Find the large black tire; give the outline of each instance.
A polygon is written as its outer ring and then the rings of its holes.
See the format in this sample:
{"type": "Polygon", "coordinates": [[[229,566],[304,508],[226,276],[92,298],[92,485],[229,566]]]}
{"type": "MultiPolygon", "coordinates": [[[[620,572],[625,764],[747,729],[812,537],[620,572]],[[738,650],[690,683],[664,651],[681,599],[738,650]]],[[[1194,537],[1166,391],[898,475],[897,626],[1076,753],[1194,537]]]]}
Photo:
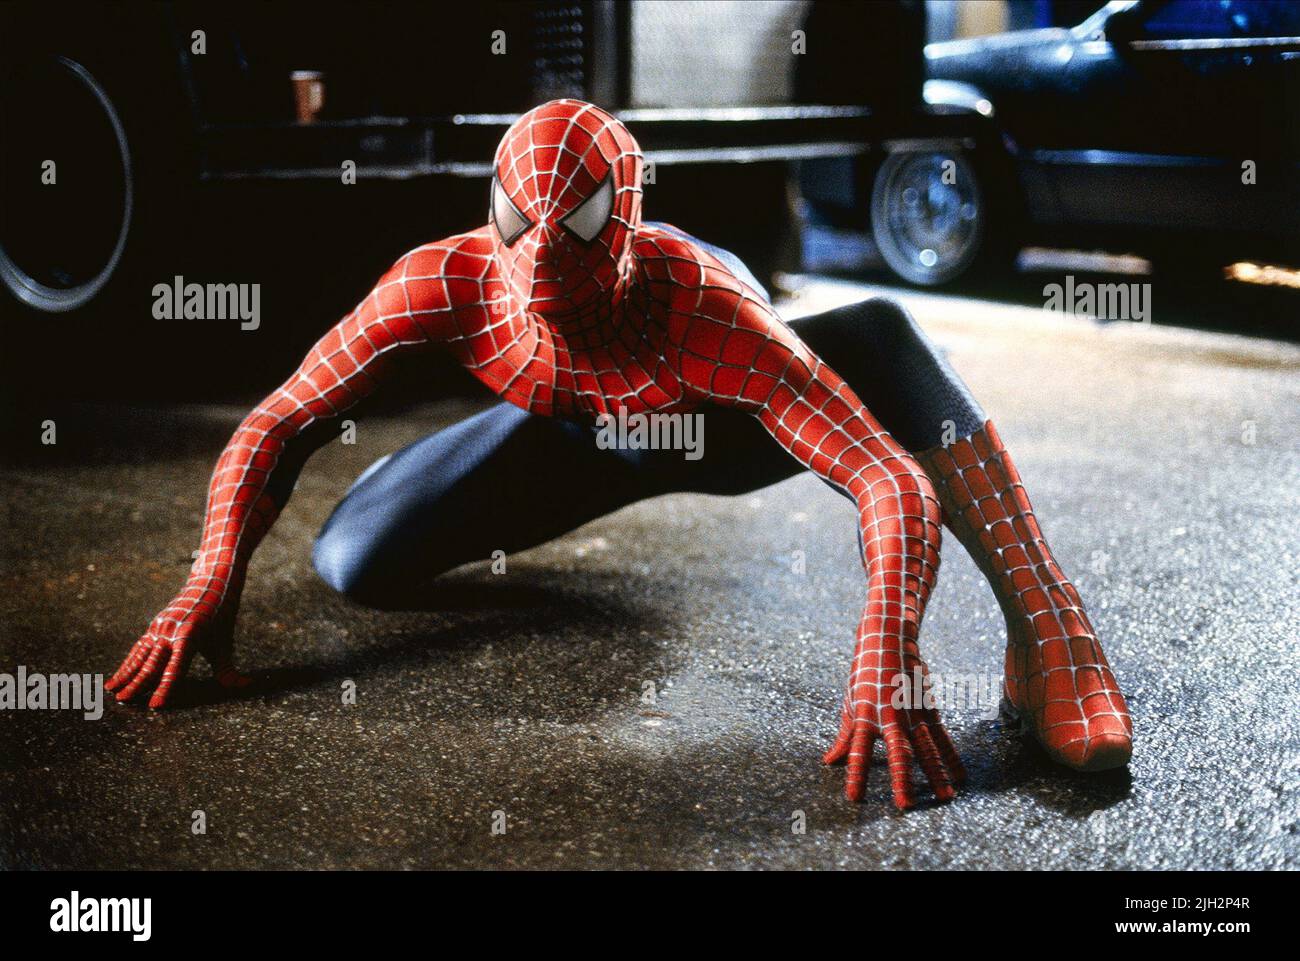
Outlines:
{"type": "Polygon", "coordinates": [[[3,374],[9,388],[21,396],[94,394],[99,385],[123,380],[115,362],[125,356],[149,319],[151,285],[170,278],[159,274],[157,250],[178,246],[177,229],[186,223],[188,193],[197,180],[194,123],[173,40],[170,8],[161,5],[29,3],[0,4],[0,200],[0,314],[6,346],[3,374]]]}
{"type": "Polygon", "coordinates": [[[120,116],[103,83],[81,60],[53,53],[41,53],[19,60],[0,92],[0,126],[7,146],[0,171],[0,205],[4,212],[0,236],[0,284],[25,307],[39,313],[65,313],[87,306],[103,291],[121,264],[132,222],[135,188],[130,147],[120,116]]]}

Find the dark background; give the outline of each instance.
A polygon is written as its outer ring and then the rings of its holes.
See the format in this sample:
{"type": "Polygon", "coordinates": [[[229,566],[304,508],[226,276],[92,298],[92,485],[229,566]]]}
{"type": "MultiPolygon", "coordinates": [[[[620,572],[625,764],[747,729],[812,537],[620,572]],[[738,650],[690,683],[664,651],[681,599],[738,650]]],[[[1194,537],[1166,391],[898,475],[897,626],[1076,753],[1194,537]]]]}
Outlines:
{"type": "MultiPolygon", "coordinates": [[[[90,262],[110,244],[96,214],[117,195],[96,187],[95,130],[41,107],[40,64],[59,54],[86,64],[110,93],[130,140],[135,176],[134,215],[122,264],[88,309],[55,314],[30,311],[0,295],[0,377],[7,427],[63,402],[109,400],[253,402],[281,380],[313,341],[367,292],[375,278],[409,248],[485,222],[487,178],[438,174],[397,181],[363,176],[351,187],[330,179],[203,178],[216,165],[236,166],[257,150],[316,153],[323,165],[338,166],[332,127],[304,148],[289,143],[294,107],[287,75],[296,68],[322,69],[328,79],[325,124],[376,116],[416,119],[485,112],[511,115],[555,95],[583,96],[617,109],[632,102],[629,65],[635,56],[670,56],[671,41],[655,54],[631,50],[626,5],[593,3],[351,4],[276,3],[60,4],[17,2],[0,8],[0,67],[6,76],[0,173],[5,215],[0,221],[0,242],[61,249],[80,244],[90,262]],[[152,318],[152,287],[180,275],[188,282],[261,284],[262,327],[247,333],[230,321],[165,321],[152,318]],[[81,162],[89,188],[32,189],[32,167],[50,152],[59,154],[65,179],[72,183],[81,162]],[[200,23],[207,34],[207,54],[185,58],[190,29],[200,23]],[[486,39],[495,28],[508,31],[510,54],[492,57],[486,39]]],[[[740,165],[724,163],[664,167],[646,195],[646,218],[667,221],[739,253],[767,281],[775,270],[828,269],[879,277],[880,267],[839,256],[866,235],[866,205],[880,153],[862,159],[740,165]],[[829,230],[830,267],[806,259],[810,232],[829,230]]],[[[800,24],[814,40],[792,68],[790,104],[867,105],[873,115],[864,135],[874,142],[911,131],[924,70],[922,44],[937,30],[933,4],[905,3],[811,3],[800,24]]],[[[1176,322],[1295,338],[1293,291],[1225,289],[1214,277],[1177,278],[1161,287],[1163,303],[1186,306],[1176,322]]],[[[1009,3],[1007,27],[1076,24],[1098,5],[1084,2],[1009,3]]],[[[1018,303],[1041,303],[1042,279],[981,271],[963,281],[965,290],[1018,303]]],[[[1177,235],[1170,260],[1195,261],[1204,238],[1177,235]]],[[[488,161],[497,131],[488,130],[461,155],[488,161]]],[[[432,379],[466,390],[468,381],[446,367],[432,379]]],[[[716,125],[698,136],[717,144],[716,125]]]]}

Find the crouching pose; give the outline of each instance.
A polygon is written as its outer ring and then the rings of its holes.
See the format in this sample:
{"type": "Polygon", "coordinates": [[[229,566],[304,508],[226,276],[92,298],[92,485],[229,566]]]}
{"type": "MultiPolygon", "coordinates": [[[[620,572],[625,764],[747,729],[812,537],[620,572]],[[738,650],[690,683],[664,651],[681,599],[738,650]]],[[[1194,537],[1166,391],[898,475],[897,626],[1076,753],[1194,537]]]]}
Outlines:
{"type": "Polygon", "coordinates": [[[375,606],[402,604],[435,574],[469,561],[533,546],[635,500],[673,491],[743,493],[808,468],[855,502],[867,589],[837,737],[824,760],[847,763],[846,795],[861,799],[875,742],[883,739],[895,804],[914,805],[913,766],[919,764],[938,800],[950,799],[965,773],[935,709],[892,704],[898,675],[926,669],[918,648],[919,629],[938,569],[941,523],[945,523],[985,572],[1008,623],[1005,699],[1054,759],[1074,769],[1099,770],[1125,764],[1131,752],[1131,718],[1077,592],[1056,564],[1009,453],[966,389],[901,307],[878,299],[787,324],[777,316],[760,285],[734,257],[671,228],[641,221],[641,152],[622,123],[590,104],[565,99],[538,107],[513,124],[497,149],[488,226],[416,249],[399,259],[366,299],[315,345],[297,372],[246,417],[216,464],[198,558],[183,589],[154,620],[107,685],[124,701],[151,690],[150,707],[162,707],[195,651],[203,651],[223,685],[246,684],[231,662],[233,621],[250,556],[280,511],[308,454],[338,433],[332,420],[435,351],[448,352],[506,402],[376,462],[354,485],[321,532],[314,553],[318,572],[336,588],[375,606]],[[673,452],[600,449],[594,427],[600,415],[696,412],[705,412],[708,456],[692,462],[673,452]]]}

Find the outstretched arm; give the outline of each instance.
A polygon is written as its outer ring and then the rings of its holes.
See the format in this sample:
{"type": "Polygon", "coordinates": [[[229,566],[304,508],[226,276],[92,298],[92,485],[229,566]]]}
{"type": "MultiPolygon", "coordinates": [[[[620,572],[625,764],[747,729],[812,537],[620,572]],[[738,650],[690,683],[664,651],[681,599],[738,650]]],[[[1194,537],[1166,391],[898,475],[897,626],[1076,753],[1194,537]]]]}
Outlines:
{"type": "Polygon", "coordinates": [[[163,706],[175,681],[183,674],[195,650],[203,650],[221,684],[243,684],[231,661],[233,622],[249,559],[287,501],[298,468],[330,432],[317,429],[376,390],[392,370],[394,356],[445,340],[451,324],[444,285],[427,276],[429,257],[418,250],[402,258],[355,309],[315,344],[295,373],[244,418],[221,455],[212,476],[200,548],[185,586],[154,620],[106,685],[122,702],[155,685],[150,707],[163,706]]]}
{"type": "MultiPolygon", "coordinates": [[[[704,402],[745,409],[755,415],[780,444],[803,464],[853,499],[857,507],[869,588],[844,703],[838,739],[825,757],[828,762],[848,761],[846,796],[855,801],[863,795],[874,740],[885,740],[895,804],[902,809],[915,803],[911,777],[913,758],[919,761],[940,800],[949,799],[965,773],[934,708],[899,699],[899,677],[913,690],[914,671],[927,672],[917,646],[919,626],[939,567],[940,507],[930,480],[909,454],[885,432],[846,383],[790,331],[767,305],[738,284],[722,280],[705,286],[696,309],[674,314],[669,333],[676,350],[675,367],[686,386],[704,402]]],[[[705,268],[706,279],[716,278],[713,269],[705,268]]]]}

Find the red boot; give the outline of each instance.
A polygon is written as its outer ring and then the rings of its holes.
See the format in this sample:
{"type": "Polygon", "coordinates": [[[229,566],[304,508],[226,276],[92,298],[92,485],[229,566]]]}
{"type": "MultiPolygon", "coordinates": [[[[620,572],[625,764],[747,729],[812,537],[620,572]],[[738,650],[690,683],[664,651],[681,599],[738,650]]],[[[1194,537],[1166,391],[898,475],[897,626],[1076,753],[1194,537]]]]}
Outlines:
{"type": "Polygon", "coordinates": [[[981,568],[1001,602],[1008,629],[1005,686],[1006,702],[1055,760],[1076,770],[1095,771],[1124,766],[1131,756],[1132,725],[1128,709],[1077,592],[1058,566],[1043,536],[1020,477],[991,422],[981,430],[948,446],[935,448],[916,455],[935,484],[947,524],[981,568]]]}

